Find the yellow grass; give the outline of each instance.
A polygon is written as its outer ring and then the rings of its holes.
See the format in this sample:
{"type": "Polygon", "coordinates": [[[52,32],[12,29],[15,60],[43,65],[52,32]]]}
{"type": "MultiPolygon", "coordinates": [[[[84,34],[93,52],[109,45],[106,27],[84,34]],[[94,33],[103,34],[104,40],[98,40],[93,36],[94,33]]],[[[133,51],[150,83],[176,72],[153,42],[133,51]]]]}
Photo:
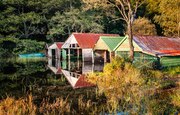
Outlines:
{"type": "Polygon", "coordinates": [[[49,99],[46,100],[46,99],[43,100],[40,107],[40,113],[42,113],[46,115],[53,114],[65,114],[70,113],[70,105],[67,100],[67,97],[65,100],[62,98],[56,98],[56,100],[52,103],[49,102],[49,99]]]}
{"type": "Polygon", "coordinates": [[[29,95],[26,99],[22,99],[22,98],[17,100],[14,98],[7,97],[7,98],[2,101],[0,101],[0,115],[25,115],[23,114],[35,115],[36,113],[36,111],[37,107],[33,104],[32,99],[33,101],[32,96],[33,95],[29,95]]]}

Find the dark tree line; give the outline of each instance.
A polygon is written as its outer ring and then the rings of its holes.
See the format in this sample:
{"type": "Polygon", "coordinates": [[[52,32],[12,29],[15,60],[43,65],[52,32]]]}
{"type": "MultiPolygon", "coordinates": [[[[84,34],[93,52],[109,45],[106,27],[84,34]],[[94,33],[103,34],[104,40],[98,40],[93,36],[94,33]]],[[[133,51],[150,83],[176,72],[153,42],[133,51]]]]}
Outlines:
{"type": "MultiPolygon", "coordinates": [[[[85,0],[32,0],[0,0],[0,38],[9,38],[9,37],[17,39],[33,39],[39,41],[64,41],[67,37],[67,36],[73,32],[82,32],[105,33],[115,33],[123,35],[126,33],[126,22],[118,19],[123,18],[123,15],[120,16],[117,9],[121,4],[117,1],[116,8],[113,8],[110,10],[105,6],[101,8],[95,8],[87,9],[85,0]]],[[[172,1],[165,0],[161,1],[161,0],[154,1],[150,0],[145,0],[138,9],[135,9],[136,15],[133,16],[135,21],[141,17],[145,17],[145,22],[149,22],[148,24],[153,25],[146,27],[154,27],[149,29],[153,31],[159,35],[173,36],[174,37],[180,36],[180,6],[179,8],[180,2],[177,0],[170,0],[172,1]]],[[[146,26],[138,22],[135,26],[139,28],[132,31],[136,33],[145,34],[149,33],[142,33],[143,31],[139,30],[141,26],[146,26]]],[[[135,0],[130,2],[134,4],[139,0],[135,0]]],[[[105,0],[114,3],[113,0],[105,0]]],[[[99,0],[89,0],[93,2],[99,0]]],[[[125,6],[125,12],[128,11],[125,6]]]]}

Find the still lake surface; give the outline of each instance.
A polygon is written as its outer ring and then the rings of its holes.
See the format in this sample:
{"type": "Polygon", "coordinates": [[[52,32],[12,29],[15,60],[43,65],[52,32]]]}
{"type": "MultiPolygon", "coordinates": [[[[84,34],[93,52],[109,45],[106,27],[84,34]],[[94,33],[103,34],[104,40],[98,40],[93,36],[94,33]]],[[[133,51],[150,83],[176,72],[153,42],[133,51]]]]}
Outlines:
{"type": "Polygon", "coordinates": [[[50,86],[53,87],[60,87],[64,88],[65,87],[73,90],[74,87],[73,87],[71,82],[76,82],[80,75],[85,74],[89,72],[93,72],[102,71],[103,69],[104,64],[100,63],[97,64],[85,63],[80,60],[62,61],[55,59],[40,58],[38,59],[23,59],[17,58],[19,59],[7,59],[9,60],[4,59],[0,61],[0,97],[2,98],[7,95],[10,96],[22,96],[26,94],[30,91],[34,91],[38,90],[44,92],[43,89],[50,86]],[[70,75],[71,79],[69,82],[63,71],[68,72],[70,75]]]}
{"type": "MultiPolygon", "coordinates": [[[[52,99],[59,97],[68,97],[73,100],[77,98],[81,95],[89,99],[94,99],[96,95],[96,87],[86,87],[86,84],[80,83],[80,87],[85,87],[80,89],[77,84],[79,78],[83,74],[90,72],[95,72],[102,71],[104,64],[102,63],[97,63],[93,64],[89,63],[85,63],[80,60],[63,61],[52,59],[48,59],[44,58],[42,59],[8,59],[4,59],[0,61],[0,100],[6,98],[7,96],[16,98],[23,97],[28,96],[26,95],[32,94],[35,99],[35,103],[38,105],[43,99],[49,97],[52,99]]],[[[162,113],[166,114],[173,113],[180,111],[180,108],[179,108],[171,103],[171,93],[163,92],[153,95],[155,96],[150,97],[146,104],[147,105],[152,108],[155,113],[162,113]]],[[[147,111],[146,109],[143,109],[143,113],[147,111]]]]}

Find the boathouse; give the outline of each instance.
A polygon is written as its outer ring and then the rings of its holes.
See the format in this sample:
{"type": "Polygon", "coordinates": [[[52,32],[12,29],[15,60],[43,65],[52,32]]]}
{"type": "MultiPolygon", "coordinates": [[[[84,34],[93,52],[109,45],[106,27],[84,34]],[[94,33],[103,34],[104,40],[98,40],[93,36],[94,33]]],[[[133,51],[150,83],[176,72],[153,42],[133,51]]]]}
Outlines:
{"type": "MultiPolygon", "coordinates": [[[[100,36],[120,36],[117,34],[102,34],[86,33],[72,33],[69,37],[65,42],[62,47],[63,48],[65,52],[62,54],[68,56],[68,59],[73,58],[73,56],[76,58],[82,58],[82,61],[88,61],[94,63],[94,56],[93,49],[97,41],[99,40],[100,36]]],[[[65,57],[64,55],[63,57],[65,57]]]]}
{"type": "MultiPolygon", "coordinates": [[[[140,61],[145,64],[149,64],[153,66],[155,64],[156,67],[157,65],[157,64],[162,67],[173,66],[180,65],[180,38],[174,38],[155,36],[133,36],[134,52],[135,50],[134,57],[134,62],[139,61],[140,61]]],[[[122,57],[128,57],[129,49],[130,51],[128,40],[126,36],[123,41],[117,46],[115,50],[116,54],[122,57]]]]}
{"type": "Polygon", "coordinates": [[[56,42],[54,43],[48,47],[48,56],[49,58],[53,58],[60,59],[61,57],[61,48],[63,44],[63,42],[56,42]]]}
{"type": "Polygon", "coordinates": [[[99,56],[103,57],[105,63],[106,62],[110,62],[111,59],[113,59],[111,58],[115,56],[115,49],[118,44],[123,40],[124,40],[125,37],[113,36],[100,36],[100,38],[95,45],[94,49],[95,55],[99,55],[99,56]]]}
{"type": "Polygon", "coordinates": [[[56,59],[48,58],[48,65],[47,65],[50,70],[55,74],[62,74],[61,69],[62,65],[59,64],[61,64],[59,59],[56,59]]]}

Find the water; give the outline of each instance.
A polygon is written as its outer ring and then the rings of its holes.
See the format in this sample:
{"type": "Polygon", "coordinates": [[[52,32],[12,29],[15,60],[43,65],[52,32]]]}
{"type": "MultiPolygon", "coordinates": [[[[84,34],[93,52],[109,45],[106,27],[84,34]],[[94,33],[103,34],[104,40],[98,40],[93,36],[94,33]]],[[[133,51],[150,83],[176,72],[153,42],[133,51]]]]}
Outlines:
{"type": "Polygon", "coordinates": [[[45,64],[44,60],[34,61],[35,60],[24,61],[24,59],[21,63],[21,61],[14,60],[6,61],[8,60],[4,60],[0,62],[0,92],[1,98],[7,95],[10,96],[22,96],[22,95],[27,93],[27,91],[34,90],[32,89],[38,88],[39,85],[47,83],[48,70],[45,68],[45,64]]]}
{"type": "Polygon", "coordinates": [[[103,65],[103,63],[99,63],[93,64],[89,62],[83,62],[80,60],[74,59],[76,60],[70,60],[66,61],[66,60],[61,61],[57,59],[48,59],[48,68],[55,74],[57,74],[64,75],[64,76],[70,84],[74,89],[77,88],[82,88],[87,87],[94,86],[94,85],[88,82],[87,82],[86,78],[85,78],[88,73],[97,72],[99,72],[103,70],[104,63],[103,65]]]}
{"type": "MultiPolygon", "coordinates": [[[[24,97],[32,93],[34,99],[34,103],[38,105],[41,103],[44,98],[49,98],[53,101],[58,97],[68,98],[70,102],[75,102],[72,100],[77,100],[79,96],[83,96],[86,100],[90,100],[97,105],[97,111],[101,112],[103,110],[108,110],[105,105],[105,98],[96,96],[96,87],[85,87],[90,86],[87,82],[79,84],[80,86],[77,85],[79,79],[85,75],[90,72],[102,71],[104,64],[100,63],[96,63],[94,64],[83,62],[80,60],[62,61],[43,58],[41,59],[34,59],[36,60],[31,59],[25,60],[27,59],[19,59],[7,60],[5,59],[0,61],[0,100],[4,99],[8,96],[18,98],[24,97]]],[[[146,113],[159,114],[171,114],[178,113],[180,110],[178,103],[172,101],[173,97],[173,93],[180,91],[178,88],[177,91],[168,91],[158,92],[150,96],[147,94],[139,105],[143,105],[139,112],[142,114],[146,113]]],[[[125,111],[127,113],[133,107],[127,108],[121,108],[124,106],[120,106],[119,111],[125,111]]],[[[77,110],[77,104],[72,104],[74,109],[77,110]]],[[[116,113],[122,113],[118,112],[116,113]]]]}
{"type": "MultiPolygon", "coordinates": [[[[63,73],[64,71],[71,74],[70,79],[73,79],[72,82],[78,81],[79,76],[88,72],[97,71],[102,71],[103,67],[103,64],[97,65],[99,64],[93,65],[90,63],[82,63],[82,61],[73,60],[69,62],[57,60],[42,58],[38,58],[40,59],[14,59],[8,60],[4,59],[0,61],[0,99],[2,99],[8,96],[17,97],[17,98],[32,94],[36,97],[37,103],[41,101],[44,98],[49,97],[54,98],[61,97],[65,97],[69,96],[70,98],[74,98],[80,96],[78,95],[82,95],[87,96],[88,92],[95,92],[95,87],[76,89],[75,91],[75,88],[79,88],[78,86],[73,87],[73,86],[70,80],[68,81],[67,77],[63,73]],[[78,75],[76,77],[72,75],[78,75]]],[[[84,83],[86,84],[81,84],[80,88],[87,85],[88,84],[84,83]]]]}

